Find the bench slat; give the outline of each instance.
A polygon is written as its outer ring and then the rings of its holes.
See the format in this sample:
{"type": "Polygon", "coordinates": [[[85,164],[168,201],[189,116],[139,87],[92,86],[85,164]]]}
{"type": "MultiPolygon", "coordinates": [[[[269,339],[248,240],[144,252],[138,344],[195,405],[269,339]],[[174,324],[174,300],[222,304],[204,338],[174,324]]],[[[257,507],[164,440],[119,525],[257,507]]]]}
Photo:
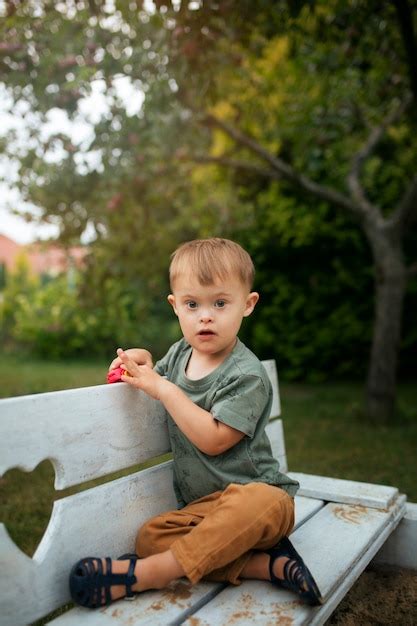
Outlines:
{"type": "MultiPolygon", "coordinates": [[[[133,466],[170,451],[165,411],[162,405],[139,390],[131,388],[128,384],[119,383],[10,398],[0,400],[0,477],[10,468],[18,467],[26,471],[32,471],[42,460],[51,459],[55,469],[55,488],[61,489],[107,475],[113,472],[133,466]]],[[[280,413],[278,382],[275,361],[263,361],[273,388],[273,402],[271,415],[275,417],[280,413]]],[[[282,443],[283,455],[285,450],[282,443]]]]}
{"type": "Polygon", "coordinates": [[[272,385],[273,395],[273,400],[271,410],[271,418],[274,418],[280,416],[281,412],[280,396],[279,392],[278,375],[275,360],[271,359],[272,360],[263,360],[262,363],[267,373],[269,378],[272,385]]]}
{"type": "Polygon", "coordinates": [[[216,626],[220,624],[232,624],[236,626],[246,626],[250,623],[255,623],[259,626],[268,626],[272,624],[285,623],[294,625],[308,624],[317,626],[325,621],[369,562],[380,545],[393,530],[401,517],[404,507],[404,499],[400,499],[388,512],[352,505],[328,504],[291,535],[293,543],[303,556],[314,575],[325,598],[333,593],[330,600],[322,607],[313,608],[305,605],[292,594],[276,587],[267,582],[247,581],[240,587],[228,587],[184,623],[188,626],[216,626]]]}
{"type": "Polygon", "coordinates": [[[312,499],[301,496],[295,496],[295,519],[294,530],[300,526],[304,523],[311,517],[317,513],[324,505],[324,501],[317,499],[312,499]]]}
{"type": "Polygon", "coordinates": [[[321,590],[323,597],[328,597],[348,571],[352,569],[361,556],[392,521],[397,519],[399,509],[403,510],[403,504],[394,503],[387,511],[356,505],[333,503],[328,504],[292,534],[293,543],[303,556],[308,564],[321,590]]]}
{"type": "Polygon", "coordinates": [[[99,555],[116,557],[123,553],[133,551],[137,530],[147,519],[163,511],[177,507],[172,487],[172,473],[171,462],[153,467],[60,500],[55,502],[50,522],[41,543],[32,559],[23,554],[8,536],[3,524],[0,525],[0,596],[2,600],[2,615],[7,626],[30,623],[69,601],[68,574],[74,562],[87,555],[99,555]],[[30,588],[31,594],[26,593],[24,603],[15,587],[17,583],[22,590],[30,588]]]}
{"type": "Polygon", "coordinates": [[[266,427],[266,432],[269,438],[271,443],[271,447],[274,458],[278,460],[280,465],[280,472],[286,473],[288,469],[287,466],[287,462],[282,421],[283,420],[279,419],[270,422],[266,427]]]}
{"type": "Polygon", "coordinates": [[[373,507],[379,509],[387,509],[394,501],[398,495],[398,489],[394,487],[347,480],[293,472],[289,472],[289,476],[300,482],[300,488],[297,493],[306,497],[322,499],[333,502],[351,504],[359,504],[368,507],[373,507]]]}
{"type": "Polygon", "coordinates": [[[374,559],[374,563],[403,568],[417,571],[417,503],[406,502],[406,512],[398,527],[392,534],[374,559]]]}
{"type": "Polygon", "coordinates": [[[100,477],[145,461],[170,450],[166,422],[166,414],[161,404],[140,391],[123,384],[112,384],[0,400],[0,475],[12,467],[18,467],[30,472],[42,461],[48,458],[52,460],[56,473],[55,487],[59,489],[100,477]]]}
{"type": "Polygon", "coordinates": [[[184,622],[184,626],[225,626],[231,624],[235,626],[248,626],[252,624],[259,626],[273,626],[281,624],[295,626],[308,623],[311,612],[311,608],[296,599],[295,594],[279,589],[268,582],[260,581],[246,581],[239,587],[228,587],[220,593],[208,604],[203,607],[192,616],[184,622]]]}
{"type": "Polygon", "coordinates": [[[324,624],[372,560],[377,552],[395,530],[398,526],[405,512],[406,498],[404,495],[400,495],[395,505],[391,507],[392,514],[391,518],[383,530],[378,534],[370,545],[366,552],[364,552],[347,575],[334,590],[331,596],[323,607],[313,613],[309,626],[320,626],[324,624]]]}
{"type": "Polygon", "coordinates": [[[174,623],[179,624],[183,622],[193,610],[208,603],[212,598],[224,588],[224,583],[215,583],[201,582],[193,586],[185,579],[177,582],[162,592],[158,591],[150,591],[142,593],[131,601],[121,601],[99,611],[93,611],[81,608],[76,608],[50,622],[51,626],[105,626],[166,626],[174,623]]]}

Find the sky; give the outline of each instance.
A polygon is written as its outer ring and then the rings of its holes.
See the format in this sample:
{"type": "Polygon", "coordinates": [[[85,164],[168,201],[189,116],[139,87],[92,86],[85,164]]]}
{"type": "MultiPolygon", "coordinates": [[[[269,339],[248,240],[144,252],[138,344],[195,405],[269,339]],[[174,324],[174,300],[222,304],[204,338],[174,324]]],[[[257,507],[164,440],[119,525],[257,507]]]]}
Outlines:
{"type": "Polygon", "coordinates": [[[57,228],[52,225],[46,225],[42,226],[32,223],[28,223],[21,217],[13,215],[7,208],[6,203],[15,198],[13,204],[20,205],[22,200],[17,197],[19,196],[6,188],[8,187],[0,184],[0,233],[9,237],[20,244],[25,244],[30,243],[38,239],[45,239],[57,236],[57,228]]]}
{"type": "MultiPolygon", "coordinates": [[[[12,144],[19,150],[24,150],[25,145],[31,144],[28,129],[31,125],[41,127],[42,136],[46,138],[55,132],[67,133],[73,144],[86,150],[94,137],[93,127],[109,109],[105,93],[106,88],[103,80],[97,80],[92,83],[92,95],[80,100],[75,120],[70,121],[65,112],[59,109],[52,109],[48,114],[46,124],[41,125],[38,119],[29,111],[12,108],[10,98],[4,85],[0,84],[0,137],[5,135],[10,131],[14,131],[15,137],[12,144]]],[[[39,212],[35,206],[25,203],[14,185],[18,177],[17,164],[0,153],[0,232],[21,244],[30,243],[36,239],[44,239],[55,236],[59,233],[55,225],[40,225],[35,222],[28,222],[23,218],[13,214],[13,208],[31,212],[36,216],[39,212]]],[[[124,77],[115,80],[118,96],[124,101],[128,115],[136,115],[141,108],[144,96],[135,89],[128,78],[124,77]]],[[[99,156],[91,151],[88,156],[89,167],[99,167],[99,156]]],[[[47,155],[49,162],[58,162],[63,155],[55,152],[47,155]]],[[[88,241],[89,233],[85,232],[84,242],[88,241]]]]}
{"type": "MultiPolygon", "coordinates": [[[[38,238],[44,239],[57,235],[57,228],[52,225],[40,225],[33,222],[26,222],[23,218],[13,214],[12,208],[31,211],[36,215],[36,207],[26,204],[13,186],[18,174],[16,165],[0,153],[0,233],[7,235],[22,244],[29,243],[38,238]]],[[[74,145],[86,150],[94,135],[92,128],[109,109],[109,101],[106,97],[106,86],[103,80],[94,80],[92,84],[92,94],[79,101],[76,119],[71,122],[62,110],[52,109],[49,114],[48,122],[42,129],[45,137],[57,131],[67,133],[74,145]]],[[[0,83],[0,138],[13,129],[16,134],[16,146],[24,148],[30,141],[26,125],[40,123],[30,111],[20,111],[10,106],[11,102],[4,84],[0,83]]],[[[144,99],[144,94],[134,87],[127,76],[114,79],[113,84],[117,90],[117,96],[123,101],[128,115],[136,115],[141,109],[144,99]]],[[[115,0],[105,0],[105,9],[111,21],[115,7],[115,0]]],[[[143,8],[150,14],[156,10],[153,0],[144,0],[143,8]]],[[[87,160],[91,168],[100,162],[98,156],[90,153],[87,160]]],[[[199,9],[200,0],[190,0],[188,7],[192,9],[199,9]]],[[[0,16],[5,14],[5,0],[0,0],[0,16]]],[[[180,0],[173,0],[174,9],[180,9],[180,0]]],[[[50,154],[51,161],[59,159],[60,154],[50,154]]],[[[87,243],[89,235],[88,231],[84,239],[87,243]]]]}

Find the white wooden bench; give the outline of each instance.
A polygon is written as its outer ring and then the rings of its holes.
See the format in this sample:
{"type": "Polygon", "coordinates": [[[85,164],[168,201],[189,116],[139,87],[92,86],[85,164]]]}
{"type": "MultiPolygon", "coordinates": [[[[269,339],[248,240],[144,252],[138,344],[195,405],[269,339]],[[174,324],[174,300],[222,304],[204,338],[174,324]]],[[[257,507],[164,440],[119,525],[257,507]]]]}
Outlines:
{"type": "MultiPolygon", "coordinates": [[[[296,525],[292,535],[293,542],[305,559],[317,581],[325,599],[324,606],[313,608],[303,605],[295,596],[266,582],[246,581],[239,587],[203,582],[191,587],[186,580],[179,581],[166,590],[141,593],[131,602],[120,601],[104,609],[93,611],[77,607],[52,620],[55,626],[160,625],[215,626],[232,624],[323,624],[364,569],[385,543],[405,513],[405,498],[394,488],[289,472],[302,484],[296,499],[296,525]]],[[[15,466],[30,472],[43,460],[51,459],[56,473],[55,486],[58,490],[105,476],[169,452],[169,443],[163,408],[159,403],[125,384],[114,384],[0,400],[0,474],[15,466]]],[[[114,557],[133,550],[137,529],[148,518],[176,506],[172,485],[172,463],[166,462],[55,501],[48,528],[33,558],[26,556],[11,540],[4,525],[0,525],[0,625],[21,626],[48,614],[69,601],[68,574],[74,562],[86,555],[108,555],[114,557]]],[[[273,420],[268,427],[273,449],[283,471],[288,472],[281,420],[273,420]]],[[[273,416],[279,416],[280,410],[275,361],[265,361],[265,365],[274,386],[273,416]]]]}

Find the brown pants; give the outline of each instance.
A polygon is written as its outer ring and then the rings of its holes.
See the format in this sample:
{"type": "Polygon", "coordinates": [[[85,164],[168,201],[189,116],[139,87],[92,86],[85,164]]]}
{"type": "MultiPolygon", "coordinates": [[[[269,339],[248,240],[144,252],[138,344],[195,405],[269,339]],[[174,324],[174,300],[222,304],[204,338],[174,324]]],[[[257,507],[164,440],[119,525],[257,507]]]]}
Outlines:
{"type": "Polygon", "coordinates": [[[223,491],[218,491],[189,504],[182,509],[161,514],[149,520],[139,531],[136,542],[136,553],[142,558],[171,549],[175,557],[182,567],[188,579],[194,584],[204,577],[209,580],[220,581],[227,581],[235,585],[240,584],[239,576],[252,555],[252,550],[265,550],[276,544],[280,538],[290,533],[294,524],[294,500],[280,488],[262,483],[251,483],[245,485],[231,484],[223,491]]]}

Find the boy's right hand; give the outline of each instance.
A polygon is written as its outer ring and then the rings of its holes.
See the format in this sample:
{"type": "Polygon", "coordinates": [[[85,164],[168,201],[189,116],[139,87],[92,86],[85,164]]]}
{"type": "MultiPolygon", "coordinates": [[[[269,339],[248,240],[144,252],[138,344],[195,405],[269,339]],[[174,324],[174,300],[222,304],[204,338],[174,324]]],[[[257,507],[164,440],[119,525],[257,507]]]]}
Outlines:
{"type": "Polygon", "coordinates": [[[127,353],[120,348],[117,351],[122,363],[122,367],[125,371],[121,377],[121,381],[127,383],[132,386],[142,390],[155,399],[160,400],[163,389],[166,385],[170,385],[174,387],[166,378],[161,376],[151,367],[147,363],[138,364],[132,360],[127,353]]]}
{"type": "MultiPolygon", "coordinates": [[[[132,361],[139,365],[147,365],[151,368],[153,368],[153,361],[152,356],[150,352],[144,349],[138,348],[131,348],[123,351],[132,361]]],[[[111,363],[109,367],[109,371],[119,367],[122,365],[122,361],[118,355],[111,363]]]]}

